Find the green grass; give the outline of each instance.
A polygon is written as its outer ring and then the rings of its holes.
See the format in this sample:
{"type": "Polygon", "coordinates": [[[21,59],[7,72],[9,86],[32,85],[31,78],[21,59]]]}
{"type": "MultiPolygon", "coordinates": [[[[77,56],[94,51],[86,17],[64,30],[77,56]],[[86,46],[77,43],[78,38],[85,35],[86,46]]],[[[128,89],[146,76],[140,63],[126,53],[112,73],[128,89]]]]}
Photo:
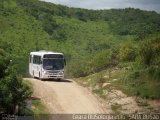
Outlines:
{"type": "Polygon", "coordinates": [[[114,82],[113,86],[114,85],[117,88],[121,90],[126,94],[130,95],[131,96],[137,96],[148,99],[159,99],[160,97],[160,78],[160,69],[153,66],[141,67],[135,64],[133,68],[135,69],[127,70],[125,74],[121,76],[119,80],[114,82]]]}
{"type": "MultiPolygon", "coordinates": [[[[36,117],[41,115],[45,115],[49,114],[49,112],[47,108],[45,106],[40,100],[36,99],[37,100],[31,100],[31,105],[32,103],[31,109],[26,108],[21,110],[21,113],[27,115],[36,115],[36,117]]],[[[23,80],[24,83],[28,85],[31,89],[33,92],[32,83],[31,82],[27,80],[23,80]]]]}
{"type": "Polygon", "coordinates": [[[93,90],[93,93],[97,94],[98,96],[104,99],[108,98],[107,97],[107,96],[103,94],[103,89],[100,88],[100,89],[93,90]]]}
{"type": "Polygon", "coordinates": [[[40,100],[32,100],[32,110],[34,114],[48,114],[48,111],[46,107],[42,104],[40,100]]]}
{"type": "MultiPolygon", "coordinates": [[[[31,109],[33,112],[33,114],[48,114],[48,111],[44,104],[39,100],[32,100],[32,109],[31,109]]],[[[33,92],[32,83],[30,81],[24,80],[25,83],[29,85],[33,92]]]]}
{"type": "MultiPolygon", "coordinates": [[[[83,77],[75,79],[78,82],[83,85],[87,87],[92,87],[94,91],[93,92],[100,96],[100,97],[105,98],[103,95],[103,90],[107,90],[109,91],[113,89],[116,89],[121,90],[121,91],[129,96],[138,96],[142,98],[151,99],[156,99],[160,98],[160,83],[158,79],[155,79],[147,73],[145,69],[144,70],[140,70],[134,71],[131,69],[127,70],[124,68],[116,70],[113,69],[110,69],[110,73],[109,70],[105,70],[98,73],[93,74],[86,77],[83,77]],[[103,83],[110,83],[110,85],[106,85],[108,86],[102,88],[103,83]],[[94,89],[97,85],[99,88],[98,90],[94,90],[94,89]],[[85,85],[83,84],[84,82],[85,84],[85,85]]],[[[145,106],[145,103],[144,104],[145,106]]]]}
{"type": "Polygon", "coordinates": [[[32,108],[30,109],[26,108],[21,110],[20,113],[22,115],[28,116],[32,116],[34,119],[39,120],[46,120],[50,119],[50,116],[48,111],[46,107],[42,104],[40,100],[33,100],[31,101],[32,103],[32,108]]]}
{"type": "Polygon", "coordinates": [[[31,82],[27,80],[23,80],[23,83],[28,85],[33,92],[32,83],[31,82]]]}
{"type": "Polygon", "coordinates": [[[115,114],[119,114],[120,113],[119,110],[120,110],[122,106],[119,104],[112,104],[111,106],[112,112],[113,110],[115,114]]]}
{"type": "Polygon", "coordinates": [[[51,119],[51,116],[50,116],[48,111],[46,107],[42,104],[40,100],[31,100],[32,104],[32,108],[31,109],[27,108],[25,108],[20,111],[20,115],[30,116],[37,120],[46,120],[51,119]]]}
{"type": "MultiPolygon", "coordinates": [[[[117,88],[121,90],[126,94],[130,95],[131,96],[139,96],[143,98],[143,97],[149,99],[156,99],[160,98],[160,92],[159,94],[160,89],[160,85],[159,81],[155,80],[150,76],[147,74],[140,73],[139,77],[137,78],[130,78],[130,76],[125,76],[127,77],[122,78],[118,81],[115,81],[113,85],[117,88]]],[[[128,74],[130,74],[129,72],[128,74]]]]}
{"type": "Polygon", "coordinates": [[[75,81],[76,81],[82,85],[86,87],[91,87],[93,92],[99,96],[104,99],[107,99],[107,95],[106,95],[102,92],[106,90],[108,91],[111,91],[113,89],[117,89],[117,88],[114,84],[113,86],[114,80],[119,80],[119,77],[123,76],[125,73],[126,72],[122,69],[114,70],[116,69],[110,69],[108,70],[104,70],[98,73],[92,74],[86,77],[84,77],[76,78],[75,81]],[[110,83],[109,85],[105,86],[102,85],[105,83],[110,83]]]}

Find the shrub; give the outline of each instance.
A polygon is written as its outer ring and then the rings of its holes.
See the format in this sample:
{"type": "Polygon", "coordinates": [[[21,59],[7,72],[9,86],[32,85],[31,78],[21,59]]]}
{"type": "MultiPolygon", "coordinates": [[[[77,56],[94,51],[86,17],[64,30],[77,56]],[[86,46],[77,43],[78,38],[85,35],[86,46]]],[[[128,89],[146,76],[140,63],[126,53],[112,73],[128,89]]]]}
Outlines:
{"type": "Polygon", "coordinates": [[[136,57],[136,49],[129,45],[122,45],[119,50],[117,57],[120,61],[134,61],[136,57]]]}
{"type": "Polygon", "coordinates": [[[0,108],[1,112],[7,113],[14,114],[16,110],[16,106],[23,107],[25,107],[25,102],[27,98],[31,95],[31,91],[28,85],[24,84],[22,80],[21,76],[17,75],[16,67],[9,64],[9,59],[7,58],[7,54],[3,51],[1,49],[0,58],[1,56],[0,63],[0,70],[2,73],[1,72],[0,83],[0,108]],[[2,54],[3,52],[5,54],[2,54]]]}

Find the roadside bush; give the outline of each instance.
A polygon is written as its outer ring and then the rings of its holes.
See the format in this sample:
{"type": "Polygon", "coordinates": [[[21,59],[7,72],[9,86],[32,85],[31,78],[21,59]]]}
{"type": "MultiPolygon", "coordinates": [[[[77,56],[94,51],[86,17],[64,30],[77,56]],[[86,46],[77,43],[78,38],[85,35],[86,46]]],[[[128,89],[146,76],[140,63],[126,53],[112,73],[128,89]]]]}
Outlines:
{"type": "Polygon", "coordinates": [[[68,66],[67,71],[71,73],[73,75],[71,76],[78,77],[83,77],[88,75],[92,73],[98,72],[105,69],[106,68],[112,65],[114,61],[111,61],[112,53],[110,50],[105,50],[101,52],[96,54],[95,56],[91,56],[84,59],[79,60],[75,60],[68,64],[69,68],[68,66]]]}
{"type": "Polygon", "coordinates": [[[142,64],[147,65],[149,66],[151,63],[153,59],[154,55],[153,50],[149,44],[150,43],[146,43],[142,45],[139,53],[140,53],[140,57],[141,57],[142,64]]]}
{"type": "Polygon", "coordinates": [[[155,80],[160,80],[160,68],[150,67],[146,70],[146,74],[147,74],[155,80]]]}
{"type": "Polygon", "coordinates": [[[146,41],[142,42],[140,46],[141,46],[139,50],[140,62],[145,65],[148,66],[152,65],[156,65],[160,64],[160,45],[159,40],[144,40],[146,41]]]}
{"type": "Polygon", "coordinates": [[[129,45],[122,45],[119,50],[117,57],[120,61],[134,61],[136,57],[136,49],[129,45]]]}
{"type": "Polygon", "coordinates": [[[28,97],[30,97],[32,92],[31,91],[28,85],[24,84],[22,78],[22,77],[17,74],[16,67],[12,65],[11,64],[7,56],[9,56],[4,52],[6,51],[1,50],[0,55],[0,70],[2,73],[1,72],[0,83],[0,112],[4,113],[15,114],[16,112],[16,107],[22,108],[25,107],[25,102],[28,97]]]}
{"type": "Polygon", "coordinates": [[[1,98],[0,99],[0,103],[2,108],[0,109],[3,109],[3,112],[13,114],[15,114],[16,110],[16,106],[19,106],[17,107],[21,108],[25,107],[26,102],[25,104],[27,98],[31,95],[31,91],[28,85],[24,84],[21,77],[17,75],[16,70],[15,72],[15,68],[10,68],[7,70],[8,74],[8,75],[4,77],[4,78],[0,80],[0,92],[1,90],[0,94],[1,98]]]}
{"type": "Polygon", "coordinates": [[[7,68],[7,64],[9,64],[9,58],[6,57],[5,52],[3,49],[0,49],[0,79],[4,76],[4,72],[6,71],[3,71],[7,68]]]}

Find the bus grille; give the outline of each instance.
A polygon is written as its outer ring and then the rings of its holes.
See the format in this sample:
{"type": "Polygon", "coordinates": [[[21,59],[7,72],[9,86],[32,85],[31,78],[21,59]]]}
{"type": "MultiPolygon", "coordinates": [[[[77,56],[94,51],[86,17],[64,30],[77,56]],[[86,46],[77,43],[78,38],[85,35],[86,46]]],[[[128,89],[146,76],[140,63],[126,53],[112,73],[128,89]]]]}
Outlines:
{"type": "Polygon", "coordinates": [[[47,71],[50,73],[59,73],[59,71],[47,71]]]}

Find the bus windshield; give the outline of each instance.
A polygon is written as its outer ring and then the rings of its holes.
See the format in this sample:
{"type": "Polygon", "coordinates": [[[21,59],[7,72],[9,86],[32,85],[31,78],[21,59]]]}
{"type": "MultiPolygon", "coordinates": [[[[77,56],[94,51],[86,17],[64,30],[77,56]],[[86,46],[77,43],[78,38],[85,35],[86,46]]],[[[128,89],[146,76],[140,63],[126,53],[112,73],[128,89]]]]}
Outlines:
{"type": "Polygon", "coordinates": [[[43,59],[43,68],[46,70],[60,70],[64,68],[64,59],[60,58],[55,58],[57,59],[43,59]]]}

